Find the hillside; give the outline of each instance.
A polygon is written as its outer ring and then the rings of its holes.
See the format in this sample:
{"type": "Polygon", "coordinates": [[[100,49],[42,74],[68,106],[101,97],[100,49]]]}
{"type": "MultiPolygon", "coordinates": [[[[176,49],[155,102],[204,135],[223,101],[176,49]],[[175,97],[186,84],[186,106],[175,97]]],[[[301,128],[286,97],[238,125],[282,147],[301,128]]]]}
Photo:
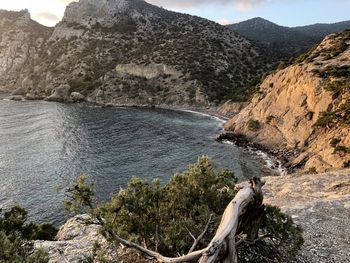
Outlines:
{"type": "Polygon", "coordinates": [[[28,74],[26,68],[18,70],[17,82],[11,89],[17,89],[19,84],[23,93],[28,93],[27,97],[44,97],[49,100],[62,101],[69,101],[71,92],[79,92],[90,101],[103,104],[122,105],[188,105],[207,106],[220,103],[228,99],[241,100],[246,97],[247,88],[253,85],[268,66],[266,56],[263,51],[244,38],[225,27],[205,19],[193,16],[172,12],[147,3],[142,0],[116,0],[112,1],[80,0],[69,5],[61,22],[55,27],[51,36],[45,44],[45,52],[34,54],[37,58],[33,73],[28,74]],[[31,84],[29,88],[20,84],[24,79],[31,84]]]}
{"type": "Polygon", "coordinates": [[[287,60],[306,51],[315,45],[320,43],[324,37],[332,33],[340,32],[350,28],[350,21],[346,21],[332,24],[316,24],[307,26],[295,27],[287,27],[278,25],[262,18],[254,18],[236,24],[228,25],[229,28],[249,39],[253,41],[258,45],[269,50],[269,51],[273,53],[273,61],[287,60]]]}
{"type": "Polygon", "coordinates": [[[235,133],[244,134],[254,141],[269,148],[283,152],[291,149],[294,154],[289,159],[288,167],[292,169],[298,169],[323,171],[330,168],[345,168],[350,166],[350,88],[349,84],[350,78],[350,30],[337,34],[330,35],[316,48],[311,50],[302,56],[293,64],[284,69],[278,70],[267,77],[260,86],[260,90],[254,97],[251,102],[242,112],[226,123],[225,128],[235,133]]]}

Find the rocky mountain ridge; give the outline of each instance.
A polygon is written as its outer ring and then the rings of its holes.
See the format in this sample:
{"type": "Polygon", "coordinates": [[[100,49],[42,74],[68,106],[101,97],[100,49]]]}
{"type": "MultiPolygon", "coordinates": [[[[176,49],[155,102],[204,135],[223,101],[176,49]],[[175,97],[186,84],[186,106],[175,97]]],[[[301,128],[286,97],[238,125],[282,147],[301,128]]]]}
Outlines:
{"type": "Polygon", "coordinates": [[[260,86],[260,90],[254,97],[249,105],[236,116],[226,123],[225,128],[237,134],[244,134],[253,141],[268,148],[283,151],[292,150],[295,154],[289,157],[288,167],[292,169],[301,169],[313,171],[322,171],[333,168],[349,167],[350,163],[350,58],[350,30],[337,34],[328,35],[319,46],[298,58],[292,65],[268,75],[260,86]]]}
{"type": "MultiPolygon", "coordinates": [[[[36,52],[31,66],[23,66],[14,71],[15,82],[4,81],[0,88],[31,99],[40,98],[57,101],[68,101],[73,100],[71,93],[80,94],[88,101],[110,105],[128,105],[149,106],[166,105],[179,106],[194,105],[204,107],[220,103],[228,99],[243,100],[250,91],[246,88],[252,86],[268,66],[266,53],[244,38],[223,26],[202,18],[173,12],[152,5],[142,0],[81,0],[69,4],[61,22],[56,25],[49,37],[43,36],[40,51],[36,52]]],[[[3,54],[12,45],[9,41],[7,48],[0,48],[3,54]]],[[[8,55],[3,60],[9,60],[8,55]]],[[[4,78],[4,71],[0,78],[4,78]]],[[[23,46],[26,41],[22,39],[23,46]]]]}
{"type": "Polygon", "coordinates": [[[276,63],[281,60],[288,60],[293,57],[301,54],[322,41],[323,38],[332,33],[337,33],[350,28],[350,21],[346,21],[330,24],[317,24],[305,26],[291,27],[281,26],[262,18],[259,17],[251,19],[239,23],[228,25],[229,28],[237,32],[243,36],[253,41],[258,45],[271,51],[273,55],[273,59],[276,63]]]}

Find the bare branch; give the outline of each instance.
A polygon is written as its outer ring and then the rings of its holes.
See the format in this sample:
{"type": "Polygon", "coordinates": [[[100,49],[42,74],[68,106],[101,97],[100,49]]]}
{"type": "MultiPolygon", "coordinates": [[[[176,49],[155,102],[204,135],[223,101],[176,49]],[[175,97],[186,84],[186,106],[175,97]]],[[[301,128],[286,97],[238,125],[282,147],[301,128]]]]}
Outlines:
{"type": "Polygon", "coordinates": [[[192,246],[188,252],[189,253],[193,252],[194,250],[197,246],[201,239],[204,237],[208,230],[210,225],[212,222],[212,220],[213,214],[211,214],[207,223],[202,233],[196,238],[191,234],[191,231],[190,234],[194,239],[194,242],[192,246]]]}

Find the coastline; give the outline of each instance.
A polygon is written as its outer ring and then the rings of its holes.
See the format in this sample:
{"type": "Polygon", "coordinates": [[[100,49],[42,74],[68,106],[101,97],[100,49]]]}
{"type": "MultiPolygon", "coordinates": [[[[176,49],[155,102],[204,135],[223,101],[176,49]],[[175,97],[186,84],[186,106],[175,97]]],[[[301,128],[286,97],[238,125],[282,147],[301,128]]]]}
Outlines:
{"type": "MultiPolygon", "coordinates": [[[[144,105],[119,105],[103,104],[89,101],[79,102],[101,107],[116,108],[126,108],[149,109],[160,109],[191,113],[213,118],[220,122],[221,122],[220,133],[216,136],[215,140],[222,143],[233,145],[246,151],[257,158],[257,160],[261,162],[262,166],[268,169],[272,175],[287,175],[290,171],[285,166],[287,159],[283,154],[277,154],[272,150],[266,148],[260,145],[258,145],[250,141],[242,135],[235,135],[224,130],[224,123],[231,118],[219,111],[218,107],[207,107],[203,108],[186,106],[182,107],[165,105],[154,106],[144,105]]],[[[11,94],[7,92],[0,92],[0,100],[8,99],[15,101],[33,101],[27,99],[23,96],[21,100],[11,98],[11,94]]],[[[78,103],[76,102],[57,102],[60,103],[78,103]]],[[[43,99],[39,101],[44,101],[43,99]]]]}

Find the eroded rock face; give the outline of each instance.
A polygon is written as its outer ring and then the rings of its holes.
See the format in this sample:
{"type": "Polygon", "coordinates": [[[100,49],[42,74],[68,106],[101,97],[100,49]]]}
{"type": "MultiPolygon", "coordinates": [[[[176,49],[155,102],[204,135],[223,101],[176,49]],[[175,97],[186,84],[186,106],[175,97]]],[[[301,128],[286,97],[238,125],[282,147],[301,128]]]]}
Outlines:
{"type": "Polygon", "coordinates": [[[100,232],[101,227],[94,222],[89,215],[78,215],[68,220],[59,230],[57,237],[57,241],[35,241],[35,248],[42,248],[48,252],[50,259],[49,263],[61,263],[65,262],[74,263],[82,262],[93,255],[93,249],[95,244],[97,243],[101,246],[101,250],[107,255],[109,259],[114,260],[118,262],[117,258],[118,248],[115,247],[107,242],[107,241],[100,232]]]}
{"type": "Polygon", "coordinates": [[[15,89],[14,95],[25,95],[30,89],[34,88],[32,85],[31,79],[35,74],[36,69],[32,67],[35,64],[39,54],[44,51],[44,44],[53,31],[51,29],[41,25],[30,19],[30,15],[27,9],[19,12],[0,10],[0,90],[13,92],[15,89]]]}
{"type": "Polygon", "coordinates": [[[300,168],[307,169],[315,167],[320,172],[332,167],[339,168],[346,166],[350,159],[349,153],[335,153],[335,147],[331,142],[333,138],[339,139],[339,145],[350,147],[350,129],[346,121],[349,111],[347,101],[349,97],[349,88],[344,87],[343,91],[336,95],[329,91],[327,87],[336,81],[347,83],[350,79],[350,31],[341,34],[328,36],[320,46],[308,54],[304,60],[272,74],[267,77],[260,86],[260,92],[253,98],[251,103],[239,114],[226,123],[225,128],[236,133],[243,133],[256,142],[273,149],[297,149],[300,153],[295,159],[291,159],[290,166],[300,168]],[[342,121],[336,121],[324,127],[315,127],[315,123],[319,120],[323,112],[335,113],[342,116],[338,118],[342,121]],[[260,129],[254,129],[248,124],[253,121],[259,121],[260,129]],[[342,106],[345,110],[339,110],[342,106]],[[335,51],[336,55],[332,56],[335,51]]]}

